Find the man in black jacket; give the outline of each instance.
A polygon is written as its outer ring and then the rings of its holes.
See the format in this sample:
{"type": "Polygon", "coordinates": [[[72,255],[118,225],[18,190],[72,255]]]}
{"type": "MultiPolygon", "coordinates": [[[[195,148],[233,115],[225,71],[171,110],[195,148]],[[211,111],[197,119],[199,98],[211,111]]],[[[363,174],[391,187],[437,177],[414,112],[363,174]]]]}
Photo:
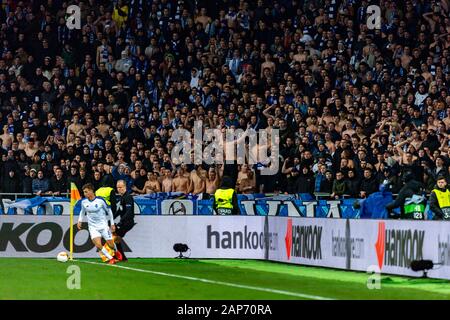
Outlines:
{"type": "MultiPolygon", "coordinates": [[[[7,176],[3,177],[3,179],[2,192],[7,193],[19,193],[20,191],[20,179],[15,170],[10,170],[7,175],[7,176]]],[[[8,196],[4,196],[4,198],[12,200],[14,200],[14,195],[6,195],[8,196]]]]}
{"type": "Polygon", "coordinates": [[[53,196],[61,195],[61,194],[69,192],[68,191],[67,179],[63,176],[63,172],[61,168],[57,168],[56,171],[55,175],[50,179],[50,192],[51,190],[53,196]]]}
{"type": "Polygon", "coordinates": [[[412,172],[408,172],[404,177],[405,185],[400,191],[396,199],[387,205],[386,204],[386,208],[389,213],[390,217],[395,217],[395,215],[391,213],[393,209],[400,207],[401,211],[400,219],[410,219],[423,220],[425,211],[426,199],[423,195],[423,187],[422,183],[418,182],[412,172]]]}
{"type": "Polygon", "coordinates": [[[351,197],[358,198],[360,189],[360,180],[356,175],[354,170],[352,169],[348,171],[348,176],[346,180],[347,188],[347,192],[351,197]]]}
{"type": "Polygon", "coordinates": [[[377,180],[373,177],[371,169],[366,168],[364,171],[364,177],[360,185],[360,195],[362,198],[366,198],[371,194],[378,191],[379,185],[377,180]]]}
{"type": "Polygon", "coordinates": [[[122,261],[127,261],[126,257],[123,250],[121,241],[125,234],[132,229],[135,224],[134,219],[134,201],[132,196],[127,192],[127,188],[125,180],[119,180],[116,185],[119,198],[117,202],[117,209],[114,214],[114,218],[120,216],[120,221],[116,225],[116,231],[114,234],[114,239],[118,250],[122,255],[122,261]]]}
{"type": "MultiPolygon", "coordinates": [[[[295,188],[297,193],[308,193],[312,195],[313,195],[314,189],[314,181],[315,183],[314,177],[310,170],[308,166],[303,166],[302,171],[299,177],[297,178],[295,188]]],[[[293,172],[296,168],[294,166],[293,172]]]]}
{"type": "Polygon", "coordinates": [[[37,177],[37,173],[36,169],[32,169],[30,170],[29,166],[26,166],[24,170],[25,170],[21,177],[21,192],[24,193],[29,194],[25,197],[31,197],[32,195],[32,180],[37,177]]]}

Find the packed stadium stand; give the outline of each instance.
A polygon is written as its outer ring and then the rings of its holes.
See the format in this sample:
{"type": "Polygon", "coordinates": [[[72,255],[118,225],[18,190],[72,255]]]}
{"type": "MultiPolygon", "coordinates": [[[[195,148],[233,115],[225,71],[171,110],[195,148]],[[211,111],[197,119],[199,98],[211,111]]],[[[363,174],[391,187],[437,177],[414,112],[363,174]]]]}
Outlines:
{"type": "Polygon", "coordinates": [[[135,195],[159,192],[214,193],[224,175],[230,176],[239,193],[321,193],[330,198],[364,198],[377,191],[381,182],[389,186],[394,194],[399,192],[405,181],[402,177],[410,173],[429,191],[433,190],[438,176],[449,176],[450,153],[448,132],[450,128],[449,61],[450,25],[448,1],[423,1],[283,0],[276,1],[190,0],[71,1],[51,0],[19,1],[3,0],[0,9],[0,48],[1,192],[40,195],[60,195],[67,192],[72,181],[80,188],[86,183],[114,187],[117,179],[124,179],[135,195]],[[199,119],[204,129],[280,130],[279,169],[275,176],[260,175],[259,165],[232,164],[214,165],[175,164],[170,154],[176,144],[170,137],[179,128],[191,130],[199,119]],[[66,8],[73,3],[81,8],[81,29],[68,29],[66,8]],[[367,25],[367,7],[372,4],[381,7],[381,29],[367,25]]]}

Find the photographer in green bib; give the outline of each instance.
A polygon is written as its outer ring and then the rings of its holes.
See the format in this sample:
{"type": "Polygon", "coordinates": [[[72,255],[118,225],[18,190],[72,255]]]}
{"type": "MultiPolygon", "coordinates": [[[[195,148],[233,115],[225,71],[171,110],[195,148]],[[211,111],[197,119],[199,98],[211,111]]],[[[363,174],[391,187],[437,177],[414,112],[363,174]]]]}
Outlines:
{"type": "Polygon", "coordinates": [[[214,197],[213,208],[218,215],[239,215],[239,210],[236,191],[235,190],[231,178],[225,175],[222,180],[221,186],[215,191],[214,197]]]}
{"type": "Polygon", "coordinates": [[[423,185],[419,181],[415,180],[415,175],[411,172],[405,173],[404,180],[405,184],[394,201],[385,206],[389,214],[390,218],[394,218],[420,220],[424,220],[425,218],[426,198],[423,192],[423,185]],[[401,212],[400,216],[393,214],[392,210],[399,207],[400,207],[401,212]]]}
{"type": "Polygon", "coordinates": [[[430,209],[434,214],[434,220],[450,220],[450,192],[447,188],[447,179],[443,176],[439,176],[437,179],[436,188],[432,190],[430,197],[430,209]]]}

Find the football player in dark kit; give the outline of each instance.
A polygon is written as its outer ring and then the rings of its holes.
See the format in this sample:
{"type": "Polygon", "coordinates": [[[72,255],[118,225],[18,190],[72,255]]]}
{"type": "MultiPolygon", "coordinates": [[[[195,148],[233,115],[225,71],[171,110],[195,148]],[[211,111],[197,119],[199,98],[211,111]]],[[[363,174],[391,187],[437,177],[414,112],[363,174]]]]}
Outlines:
{"type": "Polygon", "coordinates": [[[122,255],[123,258],[122,261],[128,261],[124,253],[121,242],[126,233],[132,229],[135,224],[134,219],[134,202],[133,198],[127,191],[126,182],[123,180],[119,180],[116,185],[117,193],[119,196],[117,203],[117,209],[114,215],[114,218],[120,216],[120,221],[116,225],[116,231],[114,234],[114,239],[118,250],[122,255]]]}

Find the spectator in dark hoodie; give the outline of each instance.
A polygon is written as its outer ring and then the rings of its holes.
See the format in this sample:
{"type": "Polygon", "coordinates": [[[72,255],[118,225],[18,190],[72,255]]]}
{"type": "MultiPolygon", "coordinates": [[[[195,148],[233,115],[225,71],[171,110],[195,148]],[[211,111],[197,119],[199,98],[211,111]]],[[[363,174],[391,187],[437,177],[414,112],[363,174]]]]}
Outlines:
{"type": "Polygon", "coordinates": [[[346,182],[347,186],[346,189],[346,193],[351,197],[356,198],[359,196],[360,186],[360,180],[355,173],[356,172],[352,169],[351,168],[348,172],[348,176],[345,182],[346,182]]]}
{"type": "Polygon", "coordinates": [[[299,176],[296,181],[296,192],[299,193],[308,193],[312,195],[313,193],[315,180],[313,174],[307,166],[303,166],[302,170],[299,176]]]}
{"type": "Polygon", "coordinates": [[[283,164],[282,172],[285,176],[284,182],[285,186],[285,191],[290,194],[293,194],[297,192],[297,180],[300,176],[301,174],[301,170],[300,161],[299,157],[295,157],[293,161],[289,158],[286,159],[283,164]]]}
{"type": "Polygon", "coordinates": [[[95,170],[94,173],[94,177],[92,183],[94,186],[95,190],[99,189],[102,185],[102,178],[101,173],[97,170],[95,170]]]}
{"type": "Polygon", "coordinates": [[[37,173],[36,169],[30,169],[28,165],[25,169],[24,176],[22,176],[21,192],[24,193],[29,194],[30,197],[32,194],[32,182],[35,177],[36,179],[37,173]]]}
{"type": "Polygon", "coordinates": [[[19,171],[19,167],[18,163],[14,157],[14,154],[12,150],[9,150],[7,154],[7,159],[4,163],[3,161],[2,173],[1,171],[2,177],[6,177],[9,173],[9,172],[13,171],[17,173],[19,171]]]}
{"type": "MultiPolygon", "coordinates": [[[[73,165],[70,167],[70,171],[67,179],[67,183],[69,190],[71,187],[71,183],[75,183],[75,185],[76,185],[78,189],[81,184],[80,181],[80,177],[78,171],[78,167],[73,165]]],[[[80,188],[79,190],[81,190],[80,188]]]]}
{"type": "Polygon", "coordinates": [[[396,167],[390,167],[392,168],[387,168],[384,170],[384,174],[385,178],[382,183],[385,183],[389,185],[389,190],[394,194],[398,194],[401,189],[403,185],[403,182],[400,175],[399,169],[396,167]]]}
{"type": "Polygon", "coordinates": [[[112,170],[113,167],[106,165],[104,167],[104,174],[102,177],[101,182],[100,184],[104,187],[110,187],[115,188],[114,177],[113,179],[112,170]]]}
{"type": "MultiPolygon", "coordinates": [[[[10,170],[7,175],[3,180],[3,192],[6,193],[20,193],[20,180],[17,174],[14,170],[10,170]]],[[[12,195],[10,196],[5,196],[5,198],[9,199],[14,200],[14,196],[12,195]]]]}
{"type": "Polygon", "coordinates": [[[436,182],[436,181],[433,176],[429,172],[425,171],[424,170],[423,177],[424,187],[425,191],[429,193],[435,188],[436,182]]]}

